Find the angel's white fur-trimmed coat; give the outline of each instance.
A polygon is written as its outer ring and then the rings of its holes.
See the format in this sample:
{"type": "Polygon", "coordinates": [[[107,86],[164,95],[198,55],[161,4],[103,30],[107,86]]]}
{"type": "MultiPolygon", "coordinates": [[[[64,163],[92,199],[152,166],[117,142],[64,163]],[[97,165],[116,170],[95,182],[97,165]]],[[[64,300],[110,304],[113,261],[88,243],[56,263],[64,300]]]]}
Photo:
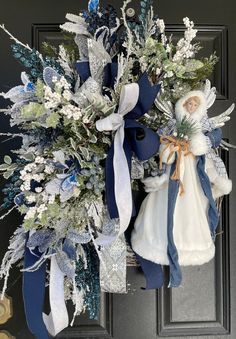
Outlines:
{"type": "MultiPolygon", "coordinates": [[[[215,249],[209,226],[208,213],[208,200],[204,194],[196,167],[197,161],[197,157],[206,154],[209,150],[207,139],[201,130],[200,120],[207,114],[207,106],[203,91],[191,91],[177,102],[175,109],[176,119],[181,121],[184,116],[190,117],[183,104],[191,97],[196,96],[200,99],[200,104],[196,111],[190,115],[191,117],[199,126],[199,131],[191,140],[190,145],[190,149],[193,155],[183,156],[181,163],[181,181],[184,183],[185,193],[177,196],[174,211],[174,221],[173,234],[175,245],[177,249],[180,265],[200,265],[209,261],[214,257],[215,249]]],[[[167,233],[168,195],[168,185],[169,179],[161,180],[150,179],[147,183],[146,189],[149,193],[143,202],[133,230],[131,240],[133,249],[142,257],[153,262],[161,264],[168,265],[169,261],[167,253],[168,240],[167,233]]],[[[231,187],[226,178],[220,178],[214,173],[215,177],[214,179],[215,185],[219,184],[218,195],[224,194],[230,191],[231,187]],[[223,186],[221,179],[225,181],[223,186]]],[[[175,160],[175,157],[169,158],[169,149],[167,149],[163,155],[163,161],[167,163],[167,171],[165,176],[169,177],[171,165],[175,160]]],[[[161,144],[160,151],[164,148],[161,144]]]]}

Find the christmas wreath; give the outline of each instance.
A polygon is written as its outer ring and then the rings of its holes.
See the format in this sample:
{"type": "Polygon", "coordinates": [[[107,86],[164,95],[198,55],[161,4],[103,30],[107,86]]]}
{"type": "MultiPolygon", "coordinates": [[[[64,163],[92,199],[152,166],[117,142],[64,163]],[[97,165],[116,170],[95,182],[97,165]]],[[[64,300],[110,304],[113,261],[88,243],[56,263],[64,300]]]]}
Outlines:
{"type": "Polygon", "coordinates": [[[22,147],[5,156],[0,171],[7,182],[3,190],[5,197],[0,209],[7,209],[1,220],[15,209],[22,215],[22,222],[11,237],[9,247],[2,261],[0,278],[4,278],[2,297],[6,291],[9,271],[13,265],[20,264],[23,275],[23,292],[26,316],[30,330],[39,338],[48,338],[48,332],[54,336],[69,325],[69,320],[65,300],[72,300],[75,307],[74,317],[87,310],[91,318],[98,318],[100,292],[126,293],[126,255],[127,243],[131,245],[147,279],[147,288],[157,288],[163,285],[162,265],[170,265],[170,288],[181,284],[181,271],[179,265],[197,265],[209,261],[214,255],[214,239],[219,215],[215,200],[231,191],[231,182],[228,178],[223,162],[214,150],[221,146],[226,149],[229,145],[222,141],[220,128],[228,120],[234,105],[217,117],[208,119],[207,110],[215,101],[216,92],[208,80],[218,59],[215,54],[205,58],[196,58],[201,45],[194,41],[197,31],[188,17],[184,18],[184,35],[179,41],[165,33],[165,22],[154,14],[151,0],[141,0],[140,13],[136,18],[128,7],[130,0],[126,0],[121,8],[122,18],[118,18],[115,8],[109,5],[101,7],[98,0],[89,0],[88,8],[77,15],[66,14],[67,22],[60,26],[63,32],[63,43],[57,47],[43,43],[44,54],[18,40],[10,34],[4,25],[0,26],[13,40],[12,49],[13,55],[27,70],[21,73],[21,84],[0,95],[11,101],[11,105],[2,111],[10,117],[10,125],[18,127],[19,133],[1,133],[2,137],[22,138],[22,147]],[[133,198],[133,192],[143,186],[147,194],[139,211],[133,198]],[[49,286],[51,315],[43,314],[45,286],[49,286]],[[182,219],[183,207],[192,204],[191,215],[185,214],[185,223],[182,219]],[[199,232],[193,233],[192,216],[198,220],[199,232]],[[131,236],[127,229],[133,216],[135,221],[131,236]],[[191,225],[186,231],[186,219],[191,225]]]}

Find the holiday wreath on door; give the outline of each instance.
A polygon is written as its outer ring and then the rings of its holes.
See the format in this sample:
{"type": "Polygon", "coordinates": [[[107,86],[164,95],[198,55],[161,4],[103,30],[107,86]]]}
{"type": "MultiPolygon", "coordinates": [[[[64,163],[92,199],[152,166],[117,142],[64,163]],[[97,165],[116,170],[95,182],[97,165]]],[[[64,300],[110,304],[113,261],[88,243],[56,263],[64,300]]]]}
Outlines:
{"type": "Polygon", "coordinates": [[[217,152],[220,147],[227,149],[232,146],[222,140],[221,128],[230,118],[234,105],[217,117],[209,118],[207,112],[216,100],[216,90],[208,80],[218,59],[214,53],[207,58],[196,58],[201,46],[194,41],[197,32],[192,21],[186,17],[182,20],[185,27],[184,36],[177,41],[165,33],[165,22],[154,14],[151,0],[140,1],[140,14],[135,18],[133,11],[126,8],[132,0],[126,0],[121,8],[122,18],[118,18],[116,10],[110,5],[102,7],[97,0],[89,0],[88,8],[77,15],[66,14],[67,22],[60,26],[67,38],[58,48],[44,43],[45,55],[18,40],[1,24],[1,29],[7,33],[13,41],[12,48],[13,56],[27,68],[21,75],[21,84],[0,95],[11,101],[11,105],[2,111],[10,117],[10,125],[18,127],[20,133],[1,133],[2,137],[22,138],[22,147],[12,151],[13,156],[6,155],[0,169],[3,176],[7,181],[4,190],[5,198],[1,207],[8,210],[1,218],[5,217],[16,208],[22,216],[22,222],[13,235],[1,265],[0,276],[4,281],[2,297],[6,291],[9,271],[14,264],[20,263],[23,276],[23,294],[27,321],[30,329],[38,338],[49,338],[49,333],[54,336],[70,324],[65,301],[71,299],[75,307],[72,325],[75,316],[87,310],[92,319],[98,316],[100,292],[126,293],[126,255],[127,243],[131,246],[145,274],[148,288],[160,288],[163,284],[162,265],[170,265],[170,287],[179,287],[182,278],[180,266],[204,264],[214,257],[215,249],[214,243],[219,216],[216,202],[231,191],[232,184],[228,177],[225,166],[217,152]],[[146,194],[139,211],[133,198],[133,192],[139,189],[142,184],[146,194]],[[49,294],[51,313],[47,315],[43,313],[45,285],[49,285],[49,294]],[[134,221],[133,232],[126,232],[132,217],[134,221]]]}

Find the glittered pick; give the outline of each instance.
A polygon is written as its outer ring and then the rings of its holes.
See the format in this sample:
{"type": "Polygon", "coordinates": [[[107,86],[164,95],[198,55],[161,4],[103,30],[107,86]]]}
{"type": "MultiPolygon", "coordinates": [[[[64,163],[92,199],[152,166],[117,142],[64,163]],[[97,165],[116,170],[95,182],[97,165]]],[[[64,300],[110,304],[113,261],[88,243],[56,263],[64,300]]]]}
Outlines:
{"type": "Polygon", "coordinates": [[[27,247],[30,248],[34,248],[38,247],[38,248],[41,253],[45,252],[50,245],[55,239],[56,238],[56,234],[55,231],[48,229],[44,230],[38,230],[30,236],[27,242],[27,247]]]}
{"type": "Polygon", "coordinates": [[[101,257],[100,266],[100,282],[101,290],[105,292],[114,293],[127,293],[126,278],[126,243],[124,233],[117,238],[115,242],[110,245],[103,248],[100,253],[101,257]]]}
{"type": "Polygon", "coordinates": [[[75,229],[71,228],[72,229],[69,229],[67,234],[67,238],[75,243],[81,244],[85,244],[91,241],[91,237],[90,233],[82,233],[75,229]]]}
{"type": "Polygon", "coordinates": [[[43,77],[44,81],[48,87],[49,86],[50,88],[54,88],[54,84],[53,79],[54,78],[58,80],[62,77],[51,67],[46,67],[43,71],[43,77]]]}
{"type": "Polygon", "coordinates": [[[65,252],[61,250],[57,250],[56,257],[57,263],[61,271],[68,277],[73,279],[75,275],[75,268],[71,260],[65,252]]]}
{"type": "Polygon", "coordinates": [[[76,274],[75,278],[76,284],[79,290],[80,291],[84,290],[84,307],[88,310],[90,319],[97,319],[99,315],[100,303],[100,295],[99,272],[99,261],[97,253],[93,245],[91,244],[84,244],[83,248],[86,258],[86,269],[84,260],[80,257],[76,264],[76,274]]]}

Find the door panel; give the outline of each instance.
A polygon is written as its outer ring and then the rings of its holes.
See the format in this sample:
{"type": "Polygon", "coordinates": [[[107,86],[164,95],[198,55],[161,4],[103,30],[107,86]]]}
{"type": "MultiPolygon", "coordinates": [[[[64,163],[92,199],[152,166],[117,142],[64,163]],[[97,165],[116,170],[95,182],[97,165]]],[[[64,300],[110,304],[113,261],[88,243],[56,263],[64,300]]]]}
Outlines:
{"type": "MultiPolygon", "coordinates": [[[[127,295],[116,295],[102,294],[100,317],[98,321],[90,321],[86,314],[77,318],[73,327],[67,329],[56,337],[61,338],[103,338],[126,339],[151,339],[164,337],[173,338],[193,338],[225,338],[236,339],[236,323],[231,320],[236,318],[236,272],[235,267],[236,259],[236,232],[234,225],[236,214],[235,204],[236,198],[234,189],[230,197],[224,200],[222,207],[222,216],[218,232],[224,232],[216,237],[216,258],[207,264],[197,267],[188,267],[183,269],[183,286],[177,289],[167,289],[168,279],[168,269],[165,270],[166,287],[158,291],[144,291],[139,288],[145,285],[144,277],[138,267],[128,267],[128,287],[129,291],[127,295]]],[[[236,69],[235,65],[236,47],[236,21],[234,17],[236,6],[234,0],[228,0],[223,8],[222,2],[218,0],[199,1],[180,0],[176,3],[172,1],[160,0],[154,6],[160,18],[164,18],[167,25],[167,31],[178,37],[183,33],[182,17],[188,16],[195,22],[199,31],[198,38],[204,48],[200,53],[204,56],[210,54],[215,51],[220,60],[212,77],[212,82],[218,88],[217,101],[209,114],[216,115],[224,111],[236,98],[236,69]]],[[[59,24],[64,22],[66,12],[76,13],[87,6],[87,1],[67,0],[34,1],[26,0],[9,0],[0,4],[0,22],[4,22],[8,29],[23,42],[27,42],[39,49],[43,40],[57,44],[62,40],[59,31],[59,24]]],[[[34,338],[27,329],[24,316],[21,292],[21,277],[19,271],[15,268],[10,277],[8,293],[13,299],[13,317],[0,327],[0,333],[5,330],[18,339],[29,339],[34,338]]],[[[9,39],[0,31],[0,91],[6,91],[13,86],[19,83],[22,68],[11,55],[9,39]]],[[[11,215],[1,222],[0,257],[2,257],[7,245],[10,236],[20,220],[16,213],[11,215]]],[[[230,176],[236,185],[236,155],[233,151],[228,154],[222,154],[226,161],[230,172],[230,176]]],[[[234,114],[230,124],[223,129],[224,137],[236,144],[236,119],[234,114]]],[[[10,150],[19,147],[16,141],[10,140],[0,144],[0,153],[1,157],[10,150]]],[[[1,132],[10,130],[7,117],[1,116],[1,132]]],[[[121,6],[121,1],[113,0],[108,2],[113,4],[118,10],[121,6]]],[[[137,10],[139,1],[134,0],[131,6],[137,10]]],[[[6,106],[5,102],[0,98],[0,107],[6,106]]]]}

